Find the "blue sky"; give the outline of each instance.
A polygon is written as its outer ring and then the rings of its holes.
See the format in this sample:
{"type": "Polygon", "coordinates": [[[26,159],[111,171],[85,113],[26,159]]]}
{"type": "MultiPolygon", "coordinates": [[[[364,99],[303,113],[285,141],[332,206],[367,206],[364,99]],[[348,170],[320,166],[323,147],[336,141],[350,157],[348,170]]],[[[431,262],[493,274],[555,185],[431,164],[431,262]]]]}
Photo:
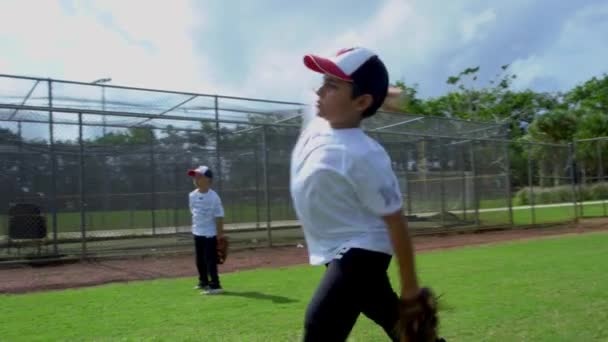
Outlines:
{"type": "Polygon", "coordinates": [[[0,3],[0,73],[41,76],[89,82],[102,77],[111,77],[114,84],[288,100],[301,100],[318,81],[318,76],[306,70],[300,61],[307,52],[330,53],[347,46],[363,45],[378,51],[389,67],[392,81],[403,79],[409,84],[417,83],[422,96],[437,96],[447,92],[446,78],[468,67],[480,65],[484,82],[498,72],[501,65],[509,63],[518,77],[515,86],[540,91],[557,91],[564,90],[608,71],[608,2],[599,0],[563,1],[540,0],[488,1],[475,0],[447,1],[432,0],[322,1],[291,2],[274,0],[240,1],[207,0],[195,1],[167,1],[119,0],[97,1],[5,0],[0,3]]]}

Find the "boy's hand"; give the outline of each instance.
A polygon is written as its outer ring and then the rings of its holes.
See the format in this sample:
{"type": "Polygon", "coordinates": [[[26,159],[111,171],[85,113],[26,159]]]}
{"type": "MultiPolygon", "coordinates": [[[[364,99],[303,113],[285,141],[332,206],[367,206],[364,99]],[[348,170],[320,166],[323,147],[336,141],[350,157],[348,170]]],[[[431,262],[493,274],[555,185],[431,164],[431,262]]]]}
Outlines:
{"type": "Polygon", "coordinates": [[[217,264],[221,264],[225,263],[226,260],[228,255],[228,251],[229,243],[227,237],[218,234],[217,239],[217,264]]]}

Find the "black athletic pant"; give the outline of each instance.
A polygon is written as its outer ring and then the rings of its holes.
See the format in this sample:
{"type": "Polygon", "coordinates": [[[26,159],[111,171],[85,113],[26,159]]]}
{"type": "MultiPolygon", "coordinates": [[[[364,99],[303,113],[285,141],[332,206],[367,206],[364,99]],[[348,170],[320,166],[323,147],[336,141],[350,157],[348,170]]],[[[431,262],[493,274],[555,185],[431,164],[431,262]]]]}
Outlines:
{"type": "Polygon", "coordinates": [[[362,313],[381,327],[394,342],[399,340],[392,335],[392,331],[398,319],[398,296],[392,289],[387,273],[391,259],[391,255],[360,249],[351,249],[343,255],[341,259],[334,260],[327,265],[326,272],[307,309],[305,320],[304,341],[327,341],[338,342],[345,341],[354,325],[360,313],[362,313]]]}
{"type": "Polygon", "coordinates": [[[220,283],[218,274],[217,259],[217,237],[206,237],[194,235],[196,264],[199,275],[199,285],[204,287],[209,286],[212,288],[220,288],[220,283]]]}

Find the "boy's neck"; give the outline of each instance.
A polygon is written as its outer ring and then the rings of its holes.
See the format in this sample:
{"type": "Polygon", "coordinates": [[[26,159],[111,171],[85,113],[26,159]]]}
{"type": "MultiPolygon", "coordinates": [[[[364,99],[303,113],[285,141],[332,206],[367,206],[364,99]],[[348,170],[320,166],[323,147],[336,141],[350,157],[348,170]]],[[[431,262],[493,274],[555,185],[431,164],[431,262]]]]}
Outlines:
{"type": "Polygon", "coordinates": [[[360,128],[360,127],[359,123],[347,124],[341,124],[343,123],[337,124],[331,124],[330,122],[330,126],[334,129],[349,129],[360,128]]]}
{"type": "Polygon", "coordinates": [[[350,121],[338,122],[334,123],[330,121],[329,124],[332,129],[352,129],[359,128],[361,127],[362,119],[357,119],[359,120],[350,121]]]}
{"type": "Polygon", "coordinates": [[[198,187],[198,192],[205,193],[209,191],[210,187],[202,188],[203,187],[198,187]]]}

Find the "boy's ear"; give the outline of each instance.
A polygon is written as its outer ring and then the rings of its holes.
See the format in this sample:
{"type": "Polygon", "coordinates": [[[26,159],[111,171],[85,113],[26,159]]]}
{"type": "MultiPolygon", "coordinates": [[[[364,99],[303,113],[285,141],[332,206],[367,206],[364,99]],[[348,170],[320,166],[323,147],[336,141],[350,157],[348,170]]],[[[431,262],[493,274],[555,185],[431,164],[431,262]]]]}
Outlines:
{"type": "Polygon", "coordinates": [[[355,108],[362,113],[368,109],[373,103],[373,97],[369,94],[365,94],[358,96],[355,100],[355,108]]]}

